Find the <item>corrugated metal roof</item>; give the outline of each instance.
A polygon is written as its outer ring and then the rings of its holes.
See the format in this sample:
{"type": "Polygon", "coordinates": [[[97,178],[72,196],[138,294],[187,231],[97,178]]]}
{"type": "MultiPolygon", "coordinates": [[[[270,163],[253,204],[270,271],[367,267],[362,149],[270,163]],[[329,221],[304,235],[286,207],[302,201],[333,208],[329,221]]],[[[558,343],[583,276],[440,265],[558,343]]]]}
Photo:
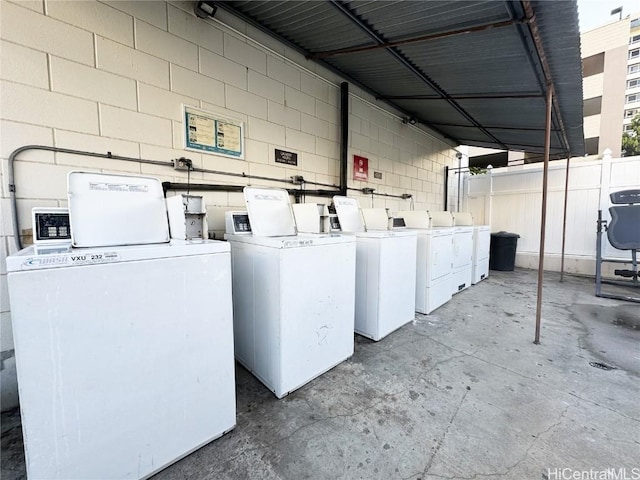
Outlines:
{"type": "MultiPolygon", "coordinates": [[[[231,1],[223,3],[224,7],[294,45],[308,57],[314,58],[359,84],[405,113],[461,144],[540,152],[544,150],[545,98],[546,84],[540,60],[535,50],[530,24],[524,23],[525,9],[522,1],[324,1],[308,0],[304,1],[231,1]],[[338,55],[321,55],[334,50],[368,47],[434,35],[439,36],[424,41],[338,55]],[[471,28],[471,32],[442,36],[438,34],[471,28]]],[[[531,2],[556,94],[553,116],[551,151],[584,155],[584,144],[582,125],[582,79],[577,9],[576,0],[531,2]],[[567,146],[561,131],[561,123],[565,127],[567,146]]]]}

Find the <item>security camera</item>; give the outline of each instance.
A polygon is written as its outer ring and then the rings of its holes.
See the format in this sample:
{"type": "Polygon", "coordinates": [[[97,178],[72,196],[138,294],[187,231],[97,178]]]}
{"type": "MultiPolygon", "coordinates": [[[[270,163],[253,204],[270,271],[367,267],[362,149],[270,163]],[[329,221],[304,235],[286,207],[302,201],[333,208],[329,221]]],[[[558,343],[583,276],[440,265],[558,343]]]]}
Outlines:
{"type": "Polygon", "coordinates": [[[458,160],[462,159],[462,157],[463,155],[459,152],[456,153],[456,157],[458,160]]]}
{"type": "Polygon", "coordinates": [[[213,1],[196,1],[194,7],[194,13],[200,18],[205,19],[209,18],[213,18],[217,10],[217,7],[213,1]]]}

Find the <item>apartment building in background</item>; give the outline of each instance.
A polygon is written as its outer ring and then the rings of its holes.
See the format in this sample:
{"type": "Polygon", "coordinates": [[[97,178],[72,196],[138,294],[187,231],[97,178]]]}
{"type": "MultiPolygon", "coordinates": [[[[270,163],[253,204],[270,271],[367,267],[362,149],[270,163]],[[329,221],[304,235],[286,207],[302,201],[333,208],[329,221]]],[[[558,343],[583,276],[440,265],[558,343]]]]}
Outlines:
{"type": "Polygon", "coordinates": [[[615,157],[621,150],[623,130],[628,129],[634,115],[640,112],[640,12],[583,33],[581,38],[583,73],[584,123],[585,146],[588,155],[601,157],[605,149],[610,148],[615,157]]]}

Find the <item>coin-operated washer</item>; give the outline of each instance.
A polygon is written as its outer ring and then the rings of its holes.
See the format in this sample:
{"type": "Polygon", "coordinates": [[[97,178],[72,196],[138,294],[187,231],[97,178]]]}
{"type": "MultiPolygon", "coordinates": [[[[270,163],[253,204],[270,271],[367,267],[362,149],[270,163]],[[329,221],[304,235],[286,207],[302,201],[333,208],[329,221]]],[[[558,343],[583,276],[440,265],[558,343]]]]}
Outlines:
{"type": "Polygon", "coordinates": [[[123,479],[146,478],[235,427],[235,391],[232,324],[230,246],[222,241],[169,241],[167,214],[161,185],[158,179],[93,173],[71,172],[68,177],[69,215],[57,214],[42,218],[34,212],[36,244],[6,258],[28,478],[80,479],[95,478],[123,479]],[[70,233],[65,246],[59,241],[70,233]],[[44,249],[46,241],[58,242],[44,249]],[[42,227],[46,227],[47,237],[42,235],[42,227]]]}
{"type": "Polygon", "coordinates": [[[354,237],[335,235],[297,235],[288,193],[284,190],[263,188],[245,187],[244,192],[247,212],[227,212],[227,233],[225,237],[231,245],[232,252],[235,350],[237,360],[280,398],[302,386],[352,356],[354,349],[354,334],[356,242],[354,237]]]}
{"type": "Polygon", "coordinates": [[[404,220],[406,227],[416,231],[418,235],[417,269],[416,276],[416,311],[425,314],[430,313],[446,303],[452,298],[451,286],[452,278],[453,252],[453,218],[450,212],[446,211],[437,212],[421,211],[399,211],[396,215],[404,220]]]}
{"type": "Polygon", "coordinates": [[[489,276],[489,258],[491,234],[491,230],[489,225],[479,225],[474,226],[473,237],[473,251],[472,274],[472,284],[474,285],[485,279],[489,276]]]}
{"type": "Polygon", "coordinates": [[[355,234],[357,241],[355,332],[377,341],[415,319],[416,266],[417,237],[415,232],[407,230],[388,231],[389,219],[385,208],[360,210],[356,199],[337,195],[333,199],[342,232],[355,234]]]}
{"type": "Polygon", "coordinates": [[[470,213],[464,212],[452,212],[454,220],[453,245],[454,250],[451,287],[454,295],[465,289],[470,287],[472,283],[472,278],[474,234],[473,219],[470,213]]]}

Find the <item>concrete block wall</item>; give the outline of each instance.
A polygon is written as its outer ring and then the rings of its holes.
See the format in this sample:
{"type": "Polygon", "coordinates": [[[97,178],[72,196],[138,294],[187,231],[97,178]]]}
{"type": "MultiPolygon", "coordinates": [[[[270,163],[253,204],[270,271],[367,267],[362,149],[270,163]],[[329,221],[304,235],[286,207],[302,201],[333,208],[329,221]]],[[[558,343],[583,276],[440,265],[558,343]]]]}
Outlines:
{"type": "MultiPolygon", "coordinates": [[[[339,185],[339,86],[342,79],[232,16],[218,10],[216,19],[204,21],[193,14],[193,2],[137,1],[0,1],[0,156],[1,162],[0,289],[2,372],[2,409],[18,404],[5,258],[16,250],[11,217],[7,175],[8,157],[13,150],[24,145],[35,144],[165,161],[184,155],[193,160],[195,166],[229,172],[283,178],[301,174],[308,181],[339,185]],[[245,161],[183,150],[182,104],[194,106],[245,122],[245,161]],[[298,152],[299,166],[293,167],[275,163],[274,148],[298,152]]],[[[353,86],[349,102],[349,158],[356,154],[368,157],[370,182],[349,182],[349,187],[373,187],[380,193],[413,195],[414,208],[442,208],[444,166],[456,164],[453,146],[421,128],[402,124],[400,115],[353,86]],[[382,179],[373,179],[373,171],[382,173],[382,179]]],[[[21,153],[14,166],[21,232],[30,228],[30,209],[35,206],[66,206],[66,174],[73,169],[151,175],[166,181],[187,182],[187,175],[167,167],[41,151],[21,153]]],[[[204,195],[210,216],[209,225],[219,235],[224,228],[222,210],[244,207],[242,194],[218,192],[204,195]]],[[[192,173],[191,182],[247,184],[242,178],[192,173]]],[[[375,196],[372,204],[394,210],[410,208],[410,201],[375,196]]],[[[363,208],[372,205],[371,197],[358,195],[363,208]]],[[[285,188],[283,183],[252,182],[285,188]]],[[[307,201],[328,201],[307,196],[307,201]]],[[[349,179],[353,169],[350,159],[349,179]]]]}

